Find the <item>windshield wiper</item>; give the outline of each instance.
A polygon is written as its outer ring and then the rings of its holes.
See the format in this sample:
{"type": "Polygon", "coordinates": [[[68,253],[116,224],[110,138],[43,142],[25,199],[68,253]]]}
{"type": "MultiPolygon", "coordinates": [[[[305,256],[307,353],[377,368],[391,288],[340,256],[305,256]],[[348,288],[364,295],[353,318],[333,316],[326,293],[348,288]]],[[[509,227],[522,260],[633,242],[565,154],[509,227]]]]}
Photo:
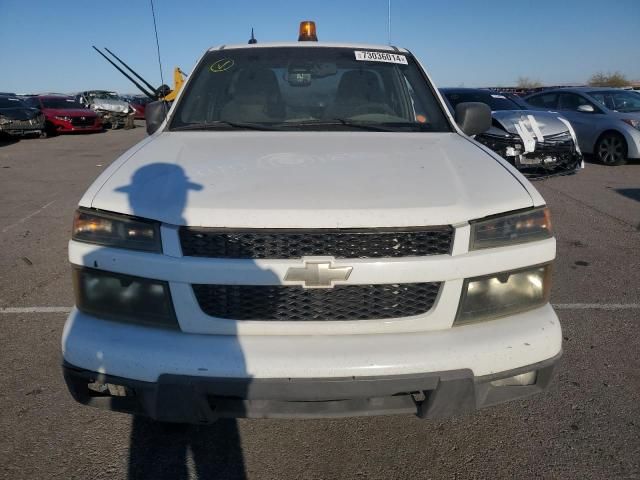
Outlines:
{"type": "Polygon", "coordinates": [[[419,130],[422,131],[421,125],[408,122],[402,123],[393,123],[387,126],[378,123],[355,121],[342,118],[332,118],[334,119],[297,122],[279,124],[284,127],[327,126],[334,126],[339,125],[371,131],[390,132],[402,132],[404,129],[409,128],[413,131],[419,130]],[[395,128],[391,126],[393,124],[395,128]]]}
{"type": "Polygon", "coordinates": [[[330,126],[341,125],[372,131],[394,132],[398,130],[390,128],[370,123],[360,122],[339,118],[335,118],[333,119],[297,122],[285,123],[281,126],[301,127],[310,126],[330,126]]]}
{"type": "Polygon", "coordinates": [[[279,130],[279,128],[268,125],[262,124],[226,121],[218,120],[220,121],[197,123],[184,125],[171,128],[170,131],[179,131],[200,130],[202,131],[226,128],[256,130],[266,131],[279,130]]]}

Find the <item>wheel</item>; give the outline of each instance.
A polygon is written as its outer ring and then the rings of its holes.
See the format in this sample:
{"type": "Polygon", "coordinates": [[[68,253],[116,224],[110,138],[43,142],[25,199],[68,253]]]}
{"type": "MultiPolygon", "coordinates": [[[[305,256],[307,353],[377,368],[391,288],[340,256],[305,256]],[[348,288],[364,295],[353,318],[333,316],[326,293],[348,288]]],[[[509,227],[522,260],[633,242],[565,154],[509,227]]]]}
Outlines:
{"type": "Polygon", "coordinates": [[[623,136],[617,133],[607,133],[600,138],[596,144],[595,153],[599,161],[603,164],[613,166],[622,165],[627,163],[627,147],[626,142],[623,136]]]}
{"type": "Polygon", "coordinates": [[[47,122],[40,138],[50,138],[56,136],[57,133],[55,128],[53,124],[47,122]]]}

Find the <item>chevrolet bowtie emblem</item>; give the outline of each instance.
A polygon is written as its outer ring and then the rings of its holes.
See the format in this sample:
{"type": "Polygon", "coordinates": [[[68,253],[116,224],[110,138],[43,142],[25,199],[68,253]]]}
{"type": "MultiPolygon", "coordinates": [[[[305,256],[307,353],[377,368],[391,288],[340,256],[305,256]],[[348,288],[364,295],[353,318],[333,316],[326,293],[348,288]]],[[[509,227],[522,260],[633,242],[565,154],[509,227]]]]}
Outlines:
{"type": "Polygon", "coordinates": [[[346,281],[349,277],[353,268],[352,266],[342,267],[332,267],[331,262],[305,262],[304,267],[292,267],[288,269],[284,279],[286,281],[292,281],[303,282],[305,288],[329,288],[333,287],[335,281],[346,281]]]}

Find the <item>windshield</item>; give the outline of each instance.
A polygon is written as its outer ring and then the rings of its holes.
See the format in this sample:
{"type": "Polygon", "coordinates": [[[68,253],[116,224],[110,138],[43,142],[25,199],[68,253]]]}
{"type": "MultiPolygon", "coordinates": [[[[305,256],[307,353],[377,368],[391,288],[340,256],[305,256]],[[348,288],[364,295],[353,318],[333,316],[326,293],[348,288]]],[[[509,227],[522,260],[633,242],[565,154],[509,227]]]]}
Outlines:
{"type": "Polygon", "coordinates": [[[632,92],[611,90],[613,91],[597,91],[589,92],[589,95],[595,99],[597,103],[611,110],[622,112],[633,112],[640,111],[640,96],[632,92]]]}
{"type": "Polygon", "coordinates": [[[171,129],[236,128],[330,130],[349,130],[368,127],[372,130],[415,131],[450,131],[450,127],[442,110],[427,82],[411,56],[386,52],[363,52],[348,48],[320,47],[262,47],[209,52],[196,70],[173,116],[171,129]]]}
{"type": "Polygon", "coordinates": [[[73,98],[42,98],[41,101],[44,108],[59,109],[81,109],[85,108],[78,102],[73,98]]]}
{"type": "Polygon", "coordinates": [[[90,98],[103,99],[108,99],[119,100],[119,98],[117,94],[110,92],[89,92],[88,95],[90,98]]]}
{"type": "Polygon", "coordinates": [[[24,108],[25,106],[22,101],[18,98],[12,97],[0,97],[0,108],[24,108]]]}
{"type": "Polygon", "coordinates": [[[523,108],[513,101],[509,99],[504,95],[483,91],[447,92],[445,91],[444,95],[451,104],[454,110],[457,104],[465,102],[479,102],[487,104],[491,109],[492,111],[509,110],[520,110],[523,108]]]}

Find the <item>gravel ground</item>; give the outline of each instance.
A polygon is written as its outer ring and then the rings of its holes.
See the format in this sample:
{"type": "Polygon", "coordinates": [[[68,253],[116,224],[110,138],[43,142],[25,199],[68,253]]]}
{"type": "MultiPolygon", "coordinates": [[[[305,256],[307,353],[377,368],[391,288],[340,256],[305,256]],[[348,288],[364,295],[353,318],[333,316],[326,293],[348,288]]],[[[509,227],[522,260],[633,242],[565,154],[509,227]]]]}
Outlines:
{"type": "MultiPolygon", "coordinates": [[[[640,304],[640,162],[614,168],[591,164],[579,175],[549,179],[535,184],[551,206],[559,244],[552,301],[564,307],[558,310],[564,333],[564,354],[551,389],[533,398],[495,407],[465,416],[439,421],[423,421],[407,416],[298,421],[270,420],[222,421],[209,427],[158,426],[146,420],[80,406],[69,397],[60,374],[60,340],[65,314],[0,314],[0,479],[134,479],[231,478],[254,479],[535,478],[640,478],[640,309],[579,308],[566,304],[640,304]]],[[[73,210],[84,190],[110,162],[145,135],[143,127],[134,130],[30,140],[0,146],[0,307],[69,306],[73,303],[66,249],[73,210]]]]}

